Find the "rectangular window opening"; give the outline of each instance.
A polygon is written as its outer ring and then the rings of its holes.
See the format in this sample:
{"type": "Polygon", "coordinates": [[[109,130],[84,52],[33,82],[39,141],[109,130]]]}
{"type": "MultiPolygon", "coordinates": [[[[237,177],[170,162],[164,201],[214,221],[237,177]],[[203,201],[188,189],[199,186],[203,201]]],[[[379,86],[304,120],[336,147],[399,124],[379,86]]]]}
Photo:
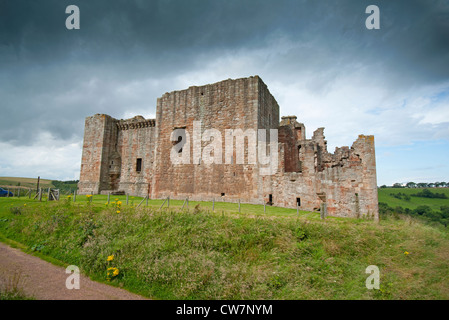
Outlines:
{"type": "Polygon", "coordinates": [[[301,205],[301,200],[298,196],[296,199],[296,203],[299,208],[301,205]]]}
{"type": "Polygon", "coordinates": [[[136,165],[136,172],[141,172],[142,166],[142,158],[137,158],[136,165]]]}

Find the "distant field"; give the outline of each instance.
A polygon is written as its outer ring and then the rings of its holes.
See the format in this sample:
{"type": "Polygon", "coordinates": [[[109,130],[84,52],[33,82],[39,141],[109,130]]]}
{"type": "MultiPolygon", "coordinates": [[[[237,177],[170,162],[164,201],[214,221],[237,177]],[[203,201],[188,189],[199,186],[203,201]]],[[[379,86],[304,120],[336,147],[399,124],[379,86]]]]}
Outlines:
{"type": "MultiPolygon", "coordinates": [[[[19,188],[20,190],[20,194],[24,194],[21,192],[27,192],[30,187],[33,193],[37,187],[37,178],[10,177],[0,177],[0,187],[8,189],[15,195],[19,194],[19,188]]],[[[61,181],[45,179],[40,179],[39,187],[45,190],[49,188],[59,189],[61,195],[71,194],[77,187],[76,181],[61,181]]],[[[30,196],[34,196],[34,192],[33,194],[30,196]]]]}
{"type": "MultiPolygon", "coordinates": [[[[434,210],[439,210],[441,206],[445,205],[449,205],[449,199],[434,199],[428,198],[414,197],[410,194],[415,194],[425,189],[423,188],[379,188],[378,191],[378,196],[379,202],[387,203],[391,207],[402,206],[400,207],[414,209],[421,205],[426,205],[430,207],[434,210]],[[411,196],[410,202],[404,199],[397,199],[390,194],[397,194],[399,193],[405,194],[411,196]]],[[[449,198],[449,188],[427,188],[433,193],[442,193],[446,194],[449,198]]]]}
{"type": "MultiPolygon", "coordinates": [[[[20,182],[20,186],[30,188],[36,188],[37,184],[37,178],[32,178],[12,177],[0,177],[0,186],[18,186],[20,182]]],[[[44,179],[40,179],[40,185],[43,189],[44,188],[52,187],[52,180],[44,179]]]]}

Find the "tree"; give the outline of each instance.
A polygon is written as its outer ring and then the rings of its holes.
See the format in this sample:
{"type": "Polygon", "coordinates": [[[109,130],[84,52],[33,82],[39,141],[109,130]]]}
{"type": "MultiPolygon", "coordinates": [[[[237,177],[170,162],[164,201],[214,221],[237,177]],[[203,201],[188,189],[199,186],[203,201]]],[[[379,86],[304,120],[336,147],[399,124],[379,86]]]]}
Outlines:
{"type": "Polygon", "coordinates": [[[428,184],[426,183],[419,183],[416,185],[420,188],[424,188],[428,187],[428,184]]]}
{"type": "Polygon", "coordinates": [[[406,184],[407,188],[416,188],[416,183],[412,182],[409,182],[406,184]]]}

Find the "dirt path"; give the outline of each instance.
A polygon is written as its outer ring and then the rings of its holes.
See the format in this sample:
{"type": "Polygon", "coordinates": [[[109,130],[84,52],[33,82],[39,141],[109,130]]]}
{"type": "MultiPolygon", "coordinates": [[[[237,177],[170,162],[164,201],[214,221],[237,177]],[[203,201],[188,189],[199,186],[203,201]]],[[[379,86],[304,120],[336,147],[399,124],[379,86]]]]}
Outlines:
{"type": "Polygon", "coordinates": [[[14,277],[20,276],[20,281],[18,281],[18,287],[23,289],[26,296],[30,296],[40,300],[141,300],[145,298],[131,293],[125,290],[95,282],[80,274],[80,290],[74,289],[70,290],[66,288],[66,280],[70,275],[65,272],[65,268],[56,266],[50,263],[33,256],[27,254],[19,250],[0,243],[0,285],[14,282],[14,277]]]}

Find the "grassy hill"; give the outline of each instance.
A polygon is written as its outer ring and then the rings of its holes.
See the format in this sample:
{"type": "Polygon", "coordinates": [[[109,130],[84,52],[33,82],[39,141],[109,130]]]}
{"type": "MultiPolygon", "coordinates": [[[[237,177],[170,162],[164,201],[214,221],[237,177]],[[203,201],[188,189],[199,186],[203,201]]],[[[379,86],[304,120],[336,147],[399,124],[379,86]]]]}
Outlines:
{"type": "MultiPolygon", "coordinates": [[[[15,187],[19,186],[29,188],[36,188],[37,184],[37,178],[32,178],[12,177],[0,177],[0,186],[5,186],[15,187]]],[[[44,179],[40,179],[40,186],[43,188],[53,187],[52,180],[44,179]]]]}
{"type": "Polygon", "coordinates": [[[427,225],[407,216],[383,217],[379,223],[369,220],[331,217],[323,221],[317,213],[300,212],[298,217],[295,210],[270,207],[264,215],[263,206],[244,206],[240,215],[236,204],[225,204],[212,213],[210,203],[203,203],[199,209],[180,210],[182,202],[171,201],[169,209],[159,210],[161,200],[150,200],[150,207],[135,208],[142,198],[131,198],[127,207],[124,196],[107,205],[107,196],[95,196],[91,204],[84,195],[75,202],[63,200],[58,203],[32,201],[24,198],[0,198],[0,238],[17,241],[30,250],[78,267],[94,279],[120,286],[145,296],[166,299],[449,299],[449,291],[447,262],[449,258],[449,236],[446,228],[427,225]],[[380,290],[368,290],[364,284],[368,276],[364,271],[371,264],[380,268],[380,290]],[[108,268],[117,268],[118,275],[108,275],[108,268]],[[106,259],[113,254],[112,262],[106,259]]]}
{"type": "Polygon", "coordinates": [[[436,188],[422,189],[416,188],[412,189],[404,188],[382,188],[378,190],[379,200],[379,215],[389,215],[406,214],[422,220],[422,221],[435,224],[440,224],[446,227],[449,226],[449,188],[436,188]]]}
{"type": "MultiPolygon", "coordinates": [[[[8,177],[0,177],[0,187],[7,188],[14,192],[17,188],[21,188],[28,189],[30,188],[34,190],[37,188],[37,178],[8,177]]],[[[40,188],[46,189],[49,188],[53,188],[60,189],[61,193],[64,194],[68,193],[74,190],[77,186],[77,181],[63,181],[44,179],[40,179],[39,184],[40,188]]]]}
{"type": "Polygon", "coordinates": [[[410,195],[418,193],[424,189],[420,188],[378,188],[378,201],[385,203],[394,208],[397,206],[404,208],[414,209],[422,205],[426,205],[430,207],[435,210],[439,210],[441,206],[449,205],[449,188],[429,188],[430,191],[436,193],[444,193],[448,198],[448,199],[433,199],[418,197],[414,197],[410,195]],[[410,200],[408,202],[403,196],[401,199],[394,196],[400,193],[405,194],[410,196],[410,200]]]}

